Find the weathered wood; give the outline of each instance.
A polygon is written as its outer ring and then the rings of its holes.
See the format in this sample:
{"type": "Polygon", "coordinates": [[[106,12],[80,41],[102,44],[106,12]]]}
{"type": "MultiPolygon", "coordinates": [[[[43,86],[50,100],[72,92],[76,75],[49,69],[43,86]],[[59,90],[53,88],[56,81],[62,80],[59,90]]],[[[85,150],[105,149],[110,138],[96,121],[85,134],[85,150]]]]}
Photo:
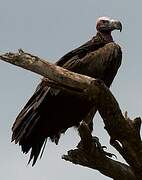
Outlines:
{"type": "Polygon", "coordinates": [[[72,150],[68,151],[67,155],[63,155],[63,157],[62,158],[75,164],[79,164],[79,165],[91,168],[96,169],[102,173],[103,174],[116,180],[135,180],[137,179],[131,168],[127,165],[123,163],[113,160],[108,157],[106,157],[105,152],[100,149],[101,148],[97,146],[96,141],[92,136],[87,126],[84,122],[82,122],[79,128],[79,132],[81,139],[81,141],[77,147],[77,149],[72,150]]]}
{"type": "Polygon", "coordinates": [[[8,53],[1,55],[0,56],[1,60],[2,60],[15,65],[31,71],[41,75],[61,84],[66,86],[66,84],[70,87],[77,89],[82,89],[86,88],[86,85],[91,82],[92,79],[93,81],[93,78],[86,76],[80,75],[78,74],[77,77],[76,74],[78,73],[75,73],[71,72],[54,64],[49,63],[46,61],[36,56],[32,55],[28,53],[23,52],[23,50],[19,50],[19,52],[17,53],[8,53]],[[82,78],[85,77],[87,78],[82,78]],[[75,79],[75,75],[76,77],[75,79]]]}

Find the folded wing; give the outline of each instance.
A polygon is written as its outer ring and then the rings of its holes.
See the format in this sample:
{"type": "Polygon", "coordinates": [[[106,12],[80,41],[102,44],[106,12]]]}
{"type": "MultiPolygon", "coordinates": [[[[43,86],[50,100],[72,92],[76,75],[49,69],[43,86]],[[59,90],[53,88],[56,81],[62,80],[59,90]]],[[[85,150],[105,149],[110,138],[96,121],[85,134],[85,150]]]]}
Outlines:
{"type": "MultiPolygon", "coordinates": [[[[41,81],[37,88],[35,92],[18,116],[15,121],[12,128],[13,133],[12,136],[12,141],[14,141],[20,145],[22,149],[23,153],[28,153],[31,149],[31,153],[29,162],[33,159],[33,165],[34,165],[42,149],[44,149],[47,139],[49,138],[57,144],[60,137],[60,134],[65,132],[69,128],[73,126],[78,126],[79,122],[86,116],[93,107],[93,105],[88,101],[72,95],[66,93],[59,90],[58,93],[54,93],[54,89],[47,86],[44,81],[41,81]]],[[[119,46],[113,42],[109,43],[104,42],[95,37],[93,40],[89,41],[85,44],[77,49],[72,51],[59,60],[56,64],[74,72],[86,75],[103,80],[105,84],[109,87],[113,80],[121,63],[122,54],[119,46]]]]}

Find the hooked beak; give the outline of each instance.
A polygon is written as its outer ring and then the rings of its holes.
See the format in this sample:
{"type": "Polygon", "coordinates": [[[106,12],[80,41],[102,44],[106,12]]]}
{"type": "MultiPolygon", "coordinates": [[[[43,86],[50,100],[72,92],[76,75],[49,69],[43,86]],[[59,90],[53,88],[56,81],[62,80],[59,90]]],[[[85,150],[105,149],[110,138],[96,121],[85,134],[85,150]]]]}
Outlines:
{"type": "Polygon", "coordinates": [[[111,29],[114,30],[120,30],[121,33],[122,30],[122,25],[120,21],[116,20],[111,20],[110,23],[111,29]]]}

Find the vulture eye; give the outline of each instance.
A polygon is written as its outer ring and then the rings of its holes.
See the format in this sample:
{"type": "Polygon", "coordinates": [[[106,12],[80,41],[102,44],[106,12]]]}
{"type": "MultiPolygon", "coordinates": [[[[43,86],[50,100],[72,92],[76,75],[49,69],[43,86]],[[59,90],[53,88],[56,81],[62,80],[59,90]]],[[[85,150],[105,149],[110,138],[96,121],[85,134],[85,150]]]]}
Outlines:
{"type": "Polygon", "coordinates": [[[106,21],[107,20],[102,20],[102,23],[105,23],[106,21]]]}
{"type": "Polygon", "coordinates": [[[109,22],[109,20],[102,20],[103,25],[104,24],[109,22]]]}

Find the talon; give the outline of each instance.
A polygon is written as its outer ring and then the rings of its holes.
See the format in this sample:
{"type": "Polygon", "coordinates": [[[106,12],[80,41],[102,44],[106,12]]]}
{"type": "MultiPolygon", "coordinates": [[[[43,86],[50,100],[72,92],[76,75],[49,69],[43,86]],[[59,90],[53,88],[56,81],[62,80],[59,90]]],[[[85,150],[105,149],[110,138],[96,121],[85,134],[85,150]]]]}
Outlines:
{"type": "Polygon", "coordinates": [[[114,154],[113,154],[105,151],[103,150],[108,148],[105,146],[101,146],[101,143],[99,142],[99,138],[95,136],[93,137],[92,138],[92,139],[94,143],[95,144],[97,149],[106,156],[111,157],[112,159],[113,155],[117,160],[117,156],[114,154]]]}

